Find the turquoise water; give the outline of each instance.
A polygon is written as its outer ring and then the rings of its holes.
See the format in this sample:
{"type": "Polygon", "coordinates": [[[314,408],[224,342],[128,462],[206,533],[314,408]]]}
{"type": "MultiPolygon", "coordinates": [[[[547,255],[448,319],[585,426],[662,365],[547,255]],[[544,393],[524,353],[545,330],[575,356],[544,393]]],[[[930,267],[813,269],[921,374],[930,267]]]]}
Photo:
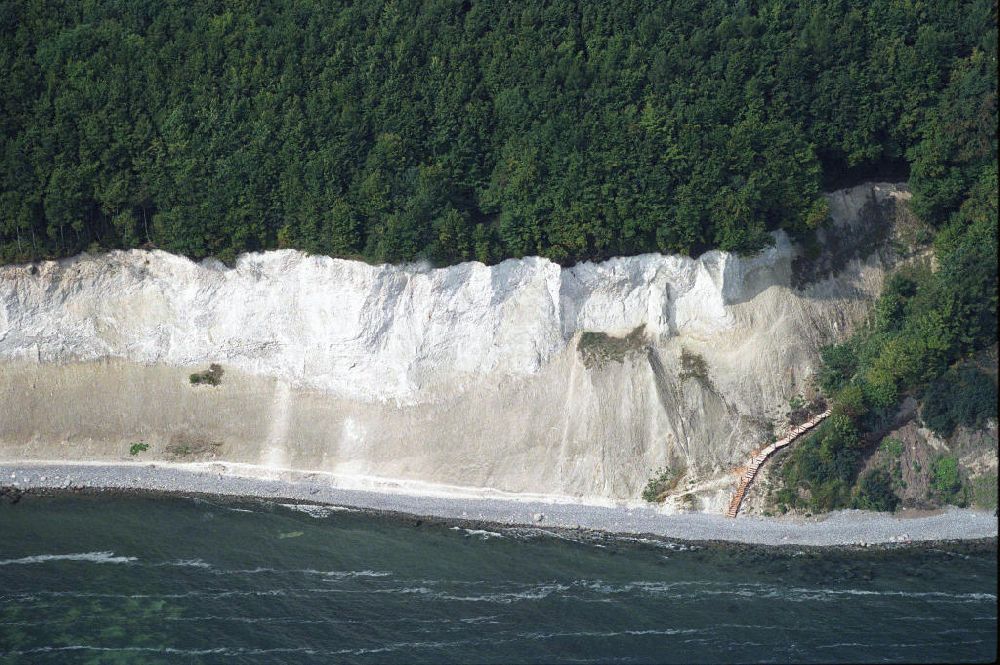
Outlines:
{"type": "Polygon", "coordinates": [[[479,532],[415,520],[388,519],[347,511],[304,512],[275,504],[174,498],[26,497],[17,505],[0,505],[0,663],[346,663],[823,662],[946,662],[994,660],[997,648],[996,547],[983,545],[879,552],[828,552],[682,545],[609,539],[580,542],[534,530],[479,532]]]}

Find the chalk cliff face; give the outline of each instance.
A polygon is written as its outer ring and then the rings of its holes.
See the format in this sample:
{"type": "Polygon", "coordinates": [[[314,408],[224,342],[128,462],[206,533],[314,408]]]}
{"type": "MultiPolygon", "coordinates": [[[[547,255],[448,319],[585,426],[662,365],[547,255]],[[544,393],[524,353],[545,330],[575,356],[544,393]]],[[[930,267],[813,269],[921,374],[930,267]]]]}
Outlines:
{"type": "Polygon", "coordinates": [[[772,247],[751,258],[712,251],[698,258],[645,255],[563,268],[543,258],[512,259],[492,267],[473,262],[442,269],[369,265],[286,250],[241,256],[232,270],[212,260],[198,264],[163,252],[132,251],[0,269],[0,458],[46,457],[118,459],[137,438],[152,444],[147,459],[220,460],[332,472],[339,482],[394,482],[406,487],[426,483],[570,497],[588,501],[635,500],[654,470],[664,465],[686,469],[696,508],[721,511],[733,481],[729,470],[769,436],[794,394],[809,392],[819,346],[841,336],[866,313],[893,252],[879,246],[873,227],[890,230],[905,187],[865,185],[829,195],[834,225],[819,238],[828,251],[810,259],[779,232],[772,247]],[[218,388],[190,386],[186,374],[218,362],[227,370],[218,388]]]}

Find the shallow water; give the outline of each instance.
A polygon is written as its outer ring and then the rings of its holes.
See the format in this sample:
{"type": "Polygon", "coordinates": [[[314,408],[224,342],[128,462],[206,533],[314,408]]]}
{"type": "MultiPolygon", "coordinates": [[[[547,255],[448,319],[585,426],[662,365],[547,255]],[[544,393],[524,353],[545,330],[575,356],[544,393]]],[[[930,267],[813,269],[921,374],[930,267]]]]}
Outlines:
{"type": "Polygon", "coordinates": [[[0,505],[0,663],[116,662],[187,663],[596,662],[949,662],[994,660],[997,650],[996,546],[974,545],[862,552],[702,546],[637,539],[583,539],[531,529],[467,529],[415,520],[386,519],[356,512],[255,502],[222,502],[178,498],[26,497],[17,505],[0,505]]]}

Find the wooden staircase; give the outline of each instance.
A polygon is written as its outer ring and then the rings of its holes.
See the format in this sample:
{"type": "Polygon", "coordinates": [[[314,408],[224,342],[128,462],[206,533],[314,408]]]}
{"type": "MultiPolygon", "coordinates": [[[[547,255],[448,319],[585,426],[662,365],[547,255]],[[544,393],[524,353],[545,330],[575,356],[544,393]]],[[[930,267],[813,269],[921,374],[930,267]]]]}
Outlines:
{"type": "Polygon", "coordinates": [[[783,438],[767,446],[752,456],[750,461],[740,478],[738,487],[730,502],[727,512],[728,517],[733,518],[737,516],[742,502],[758,470],[767,458],[777,450],[789,444],[801,435],[814,427],[831,414],[830,410],[826,410],[800,425],[794,428],[783,438]]]}

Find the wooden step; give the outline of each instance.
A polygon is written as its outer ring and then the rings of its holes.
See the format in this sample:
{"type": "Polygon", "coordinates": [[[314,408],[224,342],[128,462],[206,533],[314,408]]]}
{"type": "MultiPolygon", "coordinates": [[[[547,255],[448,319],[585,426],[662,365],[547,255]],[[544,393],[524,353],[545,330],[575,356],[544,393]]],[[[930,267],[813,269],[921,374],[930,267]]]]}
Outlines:
{"type": "Polygon", "coordinates": [[[728,517],[735,518],[739,511],[740,506],[757,472],[770,455],[779,449],[793,442],[796,438],[816,425],[831,414],[832,410],[828,409],[794,428],[783,438],[763,448],[752,452],[750,461],[745,470],[737,469],[737,473],[742,472],[737,489],[732,498],[726,513],[728,517]]]}

